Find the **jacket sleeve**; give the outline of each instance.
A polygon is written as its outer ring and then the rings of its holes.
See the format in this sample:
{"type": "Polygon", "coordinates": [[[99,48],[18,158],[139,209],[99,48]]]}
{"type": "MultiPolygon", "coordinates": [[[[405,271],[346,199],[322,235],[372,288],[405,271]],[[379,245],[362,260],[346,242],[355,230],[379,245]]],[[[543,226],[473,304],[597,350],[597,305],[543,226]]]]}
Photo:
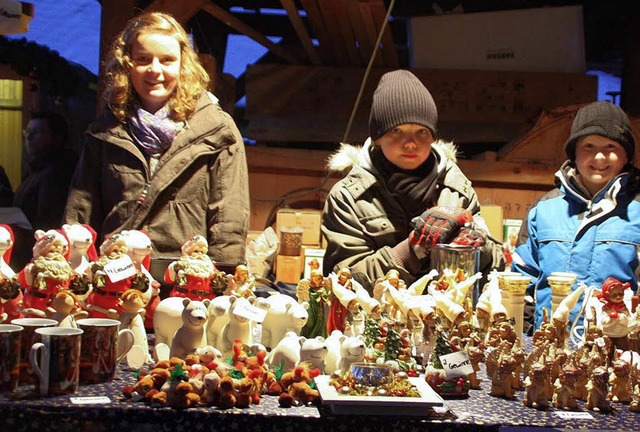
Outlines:
{"type": "Polygon", "coordinates": [[[215,261],[235,264],[245,260],[245,248],[249,222],[250,208],[248,174],[245,148],[239,131],[231,118],[225,114],[229,126],[233,131],[235,142],[223,149],[210,167],[210,195],[207,212],[208,227],[207,234],[209,245],[209,254],[215,261]]]}
{"type": "Polygon", "coordinates": [[[416,278],[396,263],[393,258],[391,252],[393,245],[385,246],[377,249],[367,230],[354,210],[355,204],[351,196],[345,191],[338,188],[331,192],[326,200],[323,214],[322,231],[327,241],[327,247],[323,264],[323,272],[327,274],[333,271],[337,272],[340,268],[347,267],[351,270],[353,278],[360,282],[370,293],[377,278],[382,276],[392,269],[399,269],[401,280],[412,281],[416,278]]]}
{"type": "Polygon", "coordinates": [[[102,202],[100,182],[100,177],[102,161],[99,152],[99,145],[92,137],[86,137],[81,155],[72,178],[63,218],[64,223],[75,223],[88,224],[98,231],[100,231],[105,216],[100,204],[102,202]]]}

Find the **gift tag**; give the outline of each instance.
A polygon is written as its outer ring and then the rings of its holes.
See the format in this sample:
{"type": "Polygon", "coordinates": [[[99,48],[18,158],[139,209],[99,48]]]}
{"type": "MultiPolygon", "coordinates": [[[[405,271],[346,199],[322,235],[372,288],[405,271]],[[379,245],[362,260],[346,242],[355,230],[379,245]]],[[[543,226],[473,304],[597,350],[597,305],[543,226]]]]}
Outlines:
{"type": "Polygon", "coordinates": [[[122,257],[111,261],[104,266],[104,271],[108,276],[110,281],[117,282],[125,279],[129,277],[134,276],[137,272],[135,266],[133,262],[129,256],[126,255],[122,257]]]}
{"type": "Polygon", "coordinates": [[[110,397],[105,396],[97,396],[93,397],[70,397],[71,403],[77,405],[100,404],[111,403],[110,397]]]}
{"type": "Polygon", "coordinates": [[[439,358],[441,362],[447,378],[452,378],[467,375],[474,372],[473,368],[466,352],[460,351],[440,356],[439,358]]]}
{"type": "Polygon", "coordinates": [[[260,323],[265,319],[267,312],[265,309],[255,307],[248,303],[243,302],[234,308],[234,314],[238,315],[252,321],[260,323]]]}

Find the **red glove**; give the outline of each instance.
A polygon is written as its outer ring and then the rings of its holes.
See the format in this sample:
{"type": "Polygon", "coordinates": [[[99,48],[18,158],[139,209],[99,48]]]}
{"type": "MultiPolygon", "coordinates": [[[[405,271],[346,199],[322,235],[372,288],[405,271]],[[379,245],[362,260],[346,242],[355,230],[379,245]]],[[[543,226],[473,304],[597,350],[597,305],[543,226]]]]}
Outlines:
{"type": "Polygon", "coordinates": [[[453,239],[451,243],[466,246],[481,247],[485,245],[486,241],[485,234],[481,231],[474,229],[470,227],[462,227],[459,232],[457,236],[453,239]]]}
{"type": "Polygon", "coordinates": [[[438,207],[432,207],[419,216],[413,219],[411,223],[414,228],[410,235],[410,241],[412,245],[421,247],[425,249],[433,247],[439,243],[448,243],[467,222],[471,222],[473,218],[472,214],[467,210],[460,208],[438,207]]]}

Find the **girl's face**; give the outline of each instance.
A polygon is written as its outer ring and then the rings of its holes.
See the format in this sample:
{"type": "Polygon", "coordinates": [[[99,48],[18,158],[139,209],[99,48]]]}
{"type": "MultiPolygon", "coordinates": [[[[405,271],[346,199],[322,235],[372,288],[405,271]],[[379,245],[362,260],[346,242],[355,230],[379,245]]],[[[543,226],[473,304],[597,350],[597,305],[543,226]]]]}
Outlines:
{"type": "Polygon", "coordinates": [[[142,104],[142,108],[151,113],[155,113],[163,107],[172,96],[179,82],[181,59],[181,51],[178,41],[173,37],[168,35],[149,33],[140,33],[132,45],[131,53],[134,64],[130,76],[132,84],[142,104]]]}
{"type": "Polygon", "coordinates": [[[593,195],[599,191],[614,177],[619,174],[627,163],[628,159],[626,152],[620,144],[610,139],[600,135],[589,135],[581,138],[577,143],[576,148],[576,166],[579,172],[581,181],[587,189],[593,195]]]}
{"type": "Polygon", "coordinates": [[[393,164],[399,168],[405,170],[412,170],[417,168],[425,162],[429,156],[434,139],[431,130],[424,126],[416,124],[402,124],[393,128],[376,140],[376,144],[380,146],[385,157],[393,164]]]}

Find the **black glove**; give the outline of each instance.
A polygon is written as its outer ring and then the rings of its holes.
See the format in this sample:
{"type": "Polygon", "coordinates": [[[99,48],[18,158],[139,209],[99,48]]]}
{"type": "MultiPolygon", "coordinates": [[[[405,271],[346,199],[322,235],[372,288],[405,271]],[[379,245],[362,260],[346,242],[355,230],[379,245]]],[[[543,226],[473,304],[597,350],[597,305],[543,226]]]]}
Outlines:
{"type": "MultiPolygon", "coordinates": [[[[426,249],[433,247],[439,243],[449,243],[465,224],[473,220],[472,214],[467,210],[461,208],[439,207],[432,207],[419,216],[414,218],[411,222],[414,229],[410,235],[410,241],[417,253],[421,248],[426,249]]],[[[418,253],[420,259],[422,254],[418,253]]]]}
{"type": "Polygon", "coordinates": [[[465,226],[460,229],[458,235],[450,242],[459,245],[466,246],[481,247],[486,244],[486,238],[484,232],[478,230],[471,227],[465,226]]]}

